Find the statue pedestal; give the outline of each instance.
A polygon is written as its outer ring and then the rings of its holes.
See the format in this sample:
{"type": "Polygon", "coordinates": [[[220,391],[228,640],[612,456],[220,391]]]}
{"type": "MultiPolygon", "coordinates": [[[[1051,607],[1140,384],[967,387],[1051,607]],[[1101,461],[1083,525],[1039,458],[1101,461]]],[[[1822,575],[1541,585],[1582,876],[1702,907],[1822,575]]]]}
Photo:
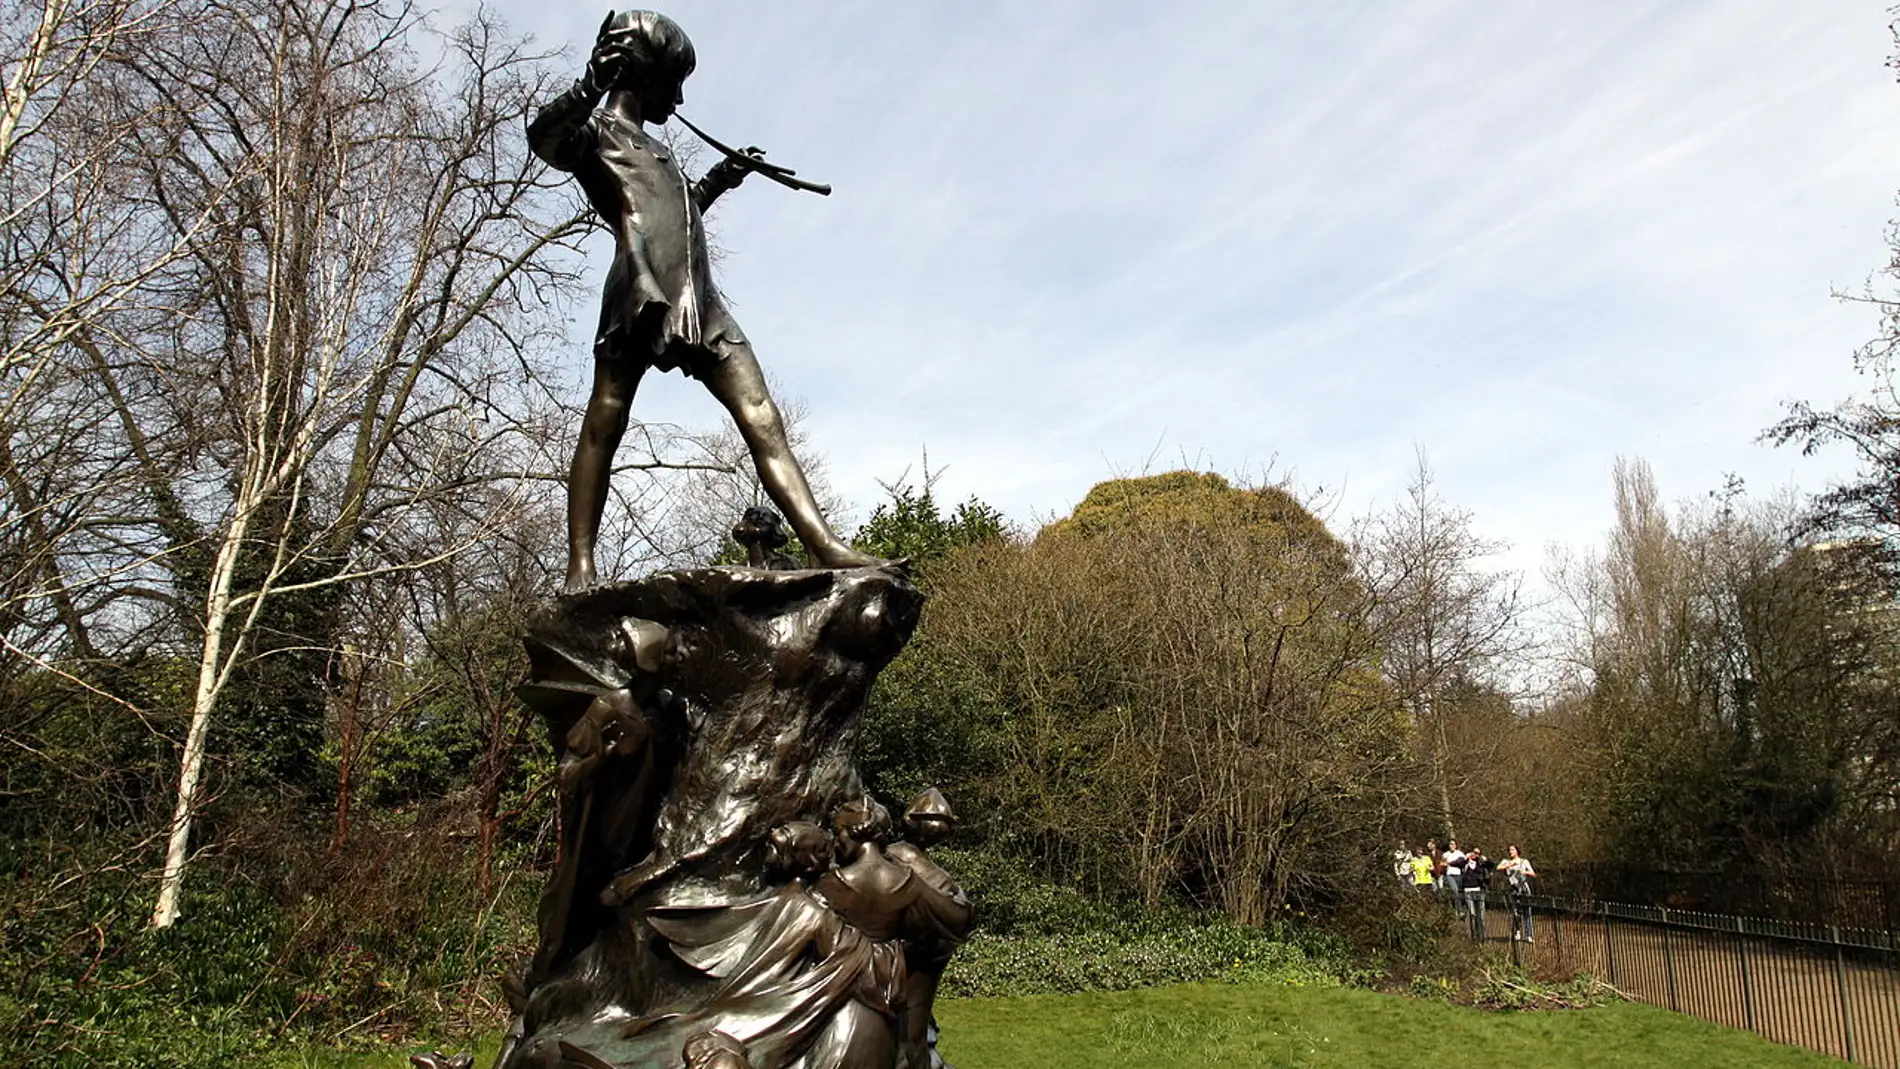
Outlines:
{"type": "Polygon", "coordinates": [[[560,597],[532,621],[527,640],[533,671],[519,693],[545,717],[559,762],[561,852],[539,912],[540,941],[531,966],[509,992],[519,1014],[499,1068],[718,1066],[757,1069],[887,1069],[920,1056],[904,1044],[904,961],[914,942],[931,954],[968,927],[968,902],[914,844],[885,855],[890,817],[865,795],[853,754],[864,703],[876,674],[900,652],[916,625],[923,598],[900,565],[856,569],[781,571],[723,567],[677,572],[560,597]]]}

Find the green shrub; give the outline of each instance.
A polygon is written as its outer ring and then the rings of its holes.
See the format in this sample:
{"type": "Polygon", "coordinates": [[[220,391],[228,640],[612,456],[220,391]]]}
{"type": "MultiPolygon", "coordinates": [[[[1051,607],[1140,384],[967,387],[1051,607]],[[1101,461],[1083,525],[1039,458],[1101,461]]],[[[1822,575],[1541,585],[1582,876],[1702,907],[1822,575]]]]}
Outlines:
{"type": "Polygon", "coordinates": [[[966,890],[975,906],[980,930],[989,936],[1060,935],[1086,930],[1117,930],[1180,926],[1198,915],[1189,910],[1168,906],[1154,908],[1092,896],[1076,888],[1060,885],[1032,873],[1022,862],[992,852],[941,847],[931,850],[932,855],[966,890]]]}
{"type": "Polygon", "coordinates": [[[1443,963],[1447,937],[1464,928],[1438,894],[1423,895],[1394,888],[1385,893],[1359,895],[1329,919],[1327,928],[1349,944],[1354,954],[1394,968],[1435,967],[1443,963]]]}
{"type": "Polygon", "coordinates": [[[990,996],[1128,989],[1199,980],[1263,981],[1333,985],[1370,979],[1353,967],[1349,943],[1310,926],[1290,924],[1266,929],[1236,925],[1212,914],[1174,906],[1146,907],[1136,902],[1099,899],[1032,875],[1021,863],[987,852],[939,849],[935,857],[968,890],[977,914],[977,932],[951,962],[943,986],[949,996],[990,996]]]}
{"type": "Polygon", "coordinates": [[[1259,981],[1335,986],[1341,983],[1340,973],[1313,960],[1296,945],[1276,939],[1271,932],[1225,924],[1206,924],[1165,933],[1134,933],[1088,929],[1062,935],[974,936],[957,954],[946,973],[943,990],[947,996],[996,996],[1128,989],[1204,980],[1259,981]]]}
{"type": "Polygon", "coordinates": [[[76,1067],[224,1067],[268,1049],[300,1044],[448,1043],[453,1036],[498,1028],[496,981],[530,948],[538,874],[522,873],[485,898],[475,891],[469,846],[419,828],[365,829],[342,855],[329,857],[322,840],[295,835],[240,856],[201,857],[186,885],[180,924],[159,933],[146,928],[153,886],[132,866],[100,857],[63,857],[61,867],[11,865],[0,872],[0,1048],[15,1055],[8,1063],[76,1067]]]}
{"type": "Polygon", "coordinates": [[[0,891],[7,906],[0,965],[7,978],[4,998],[0,996],[0,1049],[33,1055],[35,1064],[63,1067],[184,1067],[222,1064],[264,1048],[269,1036],[260,1023],[289,1009],[285,991],[269,982],[272,950],[283,934],[277,909],[254,888],[243,884],[215,885],[208,879],[189,889],[183,904],[191,922],[160,933],[145,929],[150,886],[129,872],[105,870],[65,885],[14,877],[0,891]]]}
{"type": "Polygon", "coordinates": [[[1495,1010],[1542,1010],[1586,1008],[1623,1000],[1622,993],[1589,975],[1579,975],[1566,982],[1544,983],[1531,979],[1520,970],[1493,967],[1482,974],[1472,1000],[1474,1005],[1495,1010]]]}

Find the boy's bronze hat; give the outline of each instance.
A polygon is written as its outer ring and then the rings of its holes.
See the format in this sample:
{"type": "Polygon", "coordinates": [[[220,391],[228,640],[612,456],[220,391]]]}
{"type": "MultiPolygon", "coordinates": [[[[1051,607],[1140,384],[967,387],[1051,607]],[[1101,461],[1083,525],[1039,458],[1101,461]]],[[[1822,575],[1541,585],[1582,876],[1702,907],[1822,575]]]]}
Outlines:
{"type": "Polygon", "coordinates": [[[905,811],[904,818],[908,821],[924,818],[937,818],[954,824],[957,819],[947,799],[935,786],[925,790],[916,797],[905,811]]]}

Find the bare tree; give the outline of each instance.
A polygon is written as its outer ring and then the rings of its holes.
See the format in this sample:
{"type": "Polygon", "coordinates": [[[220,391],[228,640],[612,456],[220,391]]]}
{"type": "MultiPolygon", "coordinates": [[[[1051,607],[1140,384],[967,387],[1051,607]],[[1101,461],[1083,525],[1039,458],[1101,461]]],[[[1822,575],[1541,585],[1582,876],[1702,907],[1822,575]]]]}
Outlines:
{"type": "Polygon", "coordinates": [[[1229,527],[1155,539],[1142,557],[1156,565],[1146,585],[1156,599],[1149,612],[1166,631],[1145,648],[1144,706],[1168,713],[1174,730],[1153,736],[1171,779],[1158,785],[1173,800],[1187,849],[1175,865],[1190,861],[1225,914],[1247,923],[1265,923],[1303,879],[1335,877],[1387,821],[1390,793],[1405,760],[1391,712],[1393,700],[1374,672],[1379,650],[1367,617],[1370,601],[1337,541],[1290,523],[1271,533],[1229,527]]]}
{"type": "Polygon", "coordinates": [[[124,489],[134,481],[126,454],[99,441],[97,423],[110,409],[110,400],[91,378],[82,340],[107,316],[139,305],[152,278],[186,255],[186,244],[209,223],[202,214],[180,213],[169,226],[154,228],[151,204],[120,193],[140,151],[139,129],[164,122],[173,108],[167,100],[130,101],[106,91],[114,58],[178,31],[183,13],[169,0],[47,0],[0,12],[0,68],[5,81],[0,110],[0,487],[0,636],[11,664],[28,664],[74,678],[69,659],[87,660],[112,640],[95,641],[94,628],[104,626],[123,638],[143,634],[141,614],[121,612],[147,549],[128,544],[124,489]]]}
{"type": "Polygon", "coordinates": [[[214,714],[235,674],[259,649],[260,630],[277,600],[296,593],[340,599],[347,588],[441,560],[504,527],[547,463],[532,433],[543,399],[534,360],[550,332],[535,310],[574,280],[551,253],[584,226],[573,202],[546,189],[518,131],[545,85],[541,61],[484,19],[448,34],[439,70],[423,67],[407,41],[427,27],[411,11],[333,1],[201,0],[189,6],[190,32],[157,36],[115,60],[101,87],[128,108],[171,103],[166,119],[133,129],[141,163],[125,195],[153,210],[184,254],[142,282],[140,306],[93,319],[73,337],[112,403],[113,432],[134,462],[151,520],[144,527],[198,647],[197,670],[154,926],[175,922],[214,714]],[[481,522],[444,528],[441,507],[465,509],[481,522]],[[504,487],[500,494],[467,494],[474,486],[504,487]]]}
{"type": "MultiPolygon", "coordinates": [[[[19,5],[0,17],[0,67],[6,78],[0,102],[0,235],[0,322],[5,326],[0,372],[8,376],[10,402],[61,349],[62,343],[94,316],[125,299],[157,268],[181,251],[177,242],[128,241],[141,216],[139,206],[114,197],[110,181],[137,126],[153,118],[149,112],[115,108],[91,92],[108,57],[139,47],[176,28],[176,8],[167,0],[44,0],[38,5],[19,5]]],[[[11,403],[0,409],[0,422],[11,414],[11,403]]]]}
{"type": "Polygon", "coordinates": [[[1468,787],[1469,769],[1482,766],[1483,732],[1457,738],[1458,716],[1475,690],[1505,688],[1504,672],[1530,647],[1530,632],[1522,626],[1521,579],[1516,574],[1484,568],[1484,562],[1502,551],[1503,545],[1477,535],[1469,512],[1450,507],[1436,492],[1431,467],[1421,449],[1406,494],[1388,511],[1374,515],[1360,525],[1356,539],[1364,580],[1376,604],[1372,623],[1384,646],[1383,671],[1424,738],[1428,776],[1442,829],[1455,837],[1457,812],[1452,800],[1468,787]]]}
{"type": "MultiPolygon", "coordinates": [[[[659,464],[647,459],[626,466],[670,469],[634,485],[615,513],[621,527],[613,541],[612,567],[623,572],[639,565],[695,566],[713,562],[731,545],[730,531],[746,507],[772,504],[759,481],[746,444],[731,423],[723,423],[714,430],[693,432],[653,425],[641,427],[645,456],[674,458],[659,464]]],[[[805,473],[823,513],[836,519],[848,515],[848,507],[830,486],[822,454],[811,448],[805,426],[806,406],[794,396],[781,405],[789,443],[797,455],[806,459],[805,473]]],[[[774,385],[775,397],[786,395],[774,385]]]]}

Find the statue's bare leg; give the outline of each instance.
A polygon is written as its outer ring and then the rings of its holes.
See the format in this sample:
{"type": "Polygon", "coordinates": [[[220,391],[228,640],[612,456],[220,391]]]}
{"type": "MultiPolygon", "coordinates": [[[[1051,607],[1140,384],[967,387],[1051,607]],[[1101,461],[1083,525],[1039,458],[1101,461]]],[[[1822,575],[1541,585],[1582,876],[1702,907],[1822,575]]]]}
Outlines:
{"type": "Polygon", "coordinates": [[[563,592],[576,593],[596,584],[595,547],[608,493],[614,458],[629,421],[633,398],[645,366],[623,361],[598,360],[595,365],[595,379],[570,470],[568,482],[568,514],[569,558],[563,592]]]}
{"type": "Polygon", "coordinates": [[[823,566],[840,568],[880,565],[884,560],[855,550],[839,538],[824,519],[802,470],[791,451],[781,413],[771,397],[762,370],[748,345],[733,346],[722,360],[713,361],[698,375],[714,396],[728,409],[750,452],[763,487],[808,550],[823,566]]]}

